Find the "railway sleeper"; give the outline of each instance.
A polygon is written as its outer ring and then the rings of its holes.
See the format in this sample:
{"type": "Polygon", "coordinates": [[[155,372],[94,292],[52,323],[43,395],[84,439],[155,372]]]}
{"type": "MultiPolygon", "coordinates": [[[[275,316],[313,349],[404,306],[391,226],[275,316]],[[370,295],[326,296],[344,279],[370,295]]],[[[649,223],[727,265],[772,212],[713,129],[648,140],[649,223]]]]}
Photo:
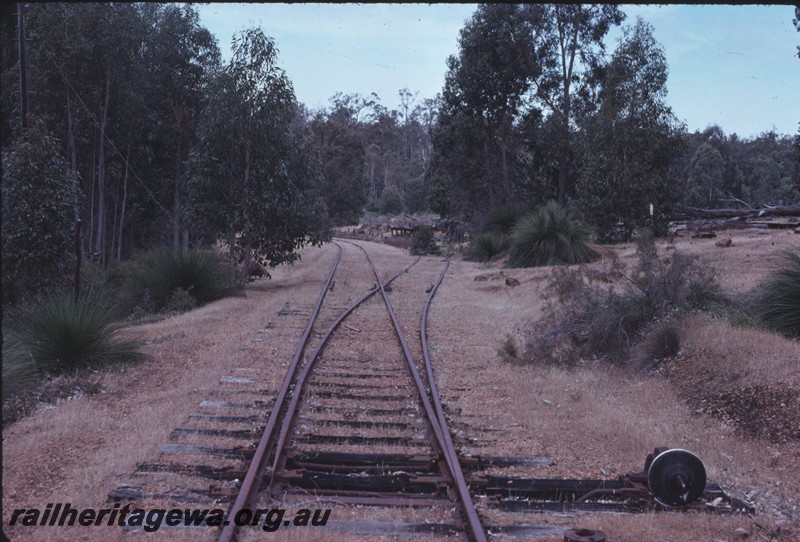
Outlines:
{"type": "Polygon", "coordinates": [[[383,429],[393,429],[406,430],[413,429],[419,425],[405,422],[382,421],[352,420],[323,419],[305,418],[303,422],[318,425],[346,426],[356,428],[383,429]]]}
{"type": "Polygon", "coordinates": [[[371,437],[351,435],[304,434],[294,436],[295,441],[312,444],[374,445],[381,446],[391,445],[398,446],[409,446],[413,447],[422,446],[429,446],[429,441],[425,438],[391,437],[384,436],[380,437],[371,437]]]}
{"type": "Polygon", "coordinates": [[[407,395],[365,395],[315,390],[310,394],[317,398],[348,399],[360,401],[374,401],[397,402],[405,403],[413,399],[413,398],[407,395]]]}
{"type": "Polygon", "coordinates": [[[142,463],[136,469],[135,474],[142,473],[159,473],[163,472],[191,476],[215,479],[219,479],[234,480],[243,478],[246,472],[245,469],[227,466],[223,467],[208,465],[195,465],[164,463],[142,463]]]}
{"type": "Polygon", "coordinates": [[[351,415],[378,416],[403,415],[411,413],[417,413],[416,409],[406,407],[402,407],[394,409],[389,409],[371,408],[354,410],[353,408],[329,405],[313,405],[304,407],[307,410],[312,412],[339,413],[346,416],[351,415]]]}
{"type": "Polygon", "coordinates": [[[285,471],[279,474],[277,478],[296,487],[309,490],[320,490],[354,492],[430,494],[445,496],[449,480],[439,475],[412,475],[405,473],[397,473],[389,475],[353,475],[314,471],[302,470],[300,471],[285,471]]]}
{"type": "Polygon", "coordinates": [[[190,454],[195,455],[206,455],[231,458],[243,460],[251,460],[255,453],[255,446],[249,446],[222,447],[208,446],[200,446],[184,444],[166,444],[159,449],[160,453],[190,454]]]}
{"type": "Polygon", "coordinates": [[[260,434],[258,428],[243,430],[214,429],[196,428],[174,428],[170,435],[170,439],[175,439],[186,436],[193,435],[199,435],[228,438],[245,439],[255,440],[260,434]]]}
{"type": "MultiPolygon", "coordinates": [[[[356,472],[383,469],[414,471],[428,471],[434,469],[434,463],[438,460],[436,456],[428,455],[364,453],[353,453],[326,451],[307,451],[291,450],[287,455],[287,465],[297,468],[309,468],[315,470],[323,470],[320,465],[333,466],[343,472],[350,469],[356,472]]],[[[463,470],[475,470],[493,467],[522,466],[535,466],[544,467],[552,465],[552,459],[544,457],[535,457],[531,458],[519,457],[491,456],[465,456],[458,458],[463,470]]]]}
{"type": "Polygon", "coordinates": [[[267,420],[263,417],[259,416],[245,416],[223,415],[218,415],[199,413],[191,413],[188,417],[192,420],[200,420],[216,422],[231,423],[254,424],[262,424],[267,420]]]}

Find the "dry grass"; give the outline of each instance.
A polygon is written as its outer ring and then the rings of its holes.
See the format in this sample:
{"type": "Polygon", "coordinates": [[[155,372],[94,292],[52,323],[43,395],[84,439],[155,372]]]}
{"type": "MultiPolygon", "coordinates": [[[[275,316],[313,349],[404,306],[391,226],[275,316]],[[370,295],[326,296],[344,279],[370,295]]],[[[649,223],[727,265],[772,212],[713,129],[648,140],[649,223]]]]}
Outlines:
{"type": "MultiPolygon", "coordinates": [[[[736,496],[751,495],[759,510],[754,518],[675,514],[562,516],[529,514],[512,516],[516,523],[551,523],[603,529],[611,540],[732,540],[737,526],[751,531],[751,541],[779,525],[798,530],[797,496],[800,492],[800,455],[796,441],[781,444],[744,435],[718,417],[702,413],[681,394],[684,382],[701,382],[718,389],[762,383],[792,382],[797,390],[798,343],[760,331],[727,327],[726,323],[692,316],[681,327],[683,352],[671,366],[681,370],[638,380],[622,369],[586,367],[571,371],[507,365],[496,353],[509,335],[520,345],[525,337],[526,325],[543,317],[542,279],[550,276],[550,269],[508,270],[500,277],[498,267],[454,261],[430,312],[430,339],[437,382],[458,434],[457,446],[466,452],[532,457],[547,454],[557,462],[552,467],[500,469],[522,476],[603,478],[642,468],[645,455],[658,445],[682,446],[700,455],[712,480],[736,496]],[[520,286],[507,286],[504,277],[517,278],[520,286]],[[493,274],[499,279],[473,280],[493,274]]],[[[278,319],[277,314],[288,302],[305,307],[313,303],[334,252],[330,248],[308,250],[297,266],[276,269],[272,280],[259,280],[247,287],[247,297],[222,300],[179,316],[127,330],[130,337],[152,341],[146,349],[154,360],[104,377],[105,394],[73,400],[39,412],[3,430],[3,521],[8,522],[10,510],[60,501],[79,506],[103,507],[106,493],[117,486],[118,475],[132,472],[137,462],[149,459],[217,383],[235,367],[258,368],[265,388],[277,389],[286,366],[274,356],[293,347],[288,338],[302,331],[302,317],[278,319]],[[271,321],[274,326],[260,343],[253,336],[271,321]]],[[[727,289],[744,293],[764,279],[779,250],[798,240],[783,233],[742,232],[734,232],[732,248],[716,248],[711,240],[677,240],[677,247],[716,264],[718,277],[727,289]]],[[[164,531],[157,535],[125,534],[115,528],[5,530],[13,540],[128,540],[142,536],[160,540],[212,540],[215,532],[164,531]]],[[[310,530],[278,531],[275,540],[382,540],[378,538],[310,530]]],[[[384,245],[367,245],[384,272],[400,269],[411,260],[406,252],[384,245]]],[[[425,298],[426,284],[397,283],[391,297],[425,298]]],[[[607,247],[627,263],[633,262],[633,245],[607,247]]],[[[400,311],[404,327],[412,327],[413,311],[400,311]]],[[[441,264],[439,258],[430,258],[430,276],[441,264]]],[[[247,531],[251,540],[264,538],[263,531],[247,531]]],[[[672,252],[661,242],[660,256],[672,252]]],[[[788,541],[794,538],[784,534],[775,540],[788,541]]]]}

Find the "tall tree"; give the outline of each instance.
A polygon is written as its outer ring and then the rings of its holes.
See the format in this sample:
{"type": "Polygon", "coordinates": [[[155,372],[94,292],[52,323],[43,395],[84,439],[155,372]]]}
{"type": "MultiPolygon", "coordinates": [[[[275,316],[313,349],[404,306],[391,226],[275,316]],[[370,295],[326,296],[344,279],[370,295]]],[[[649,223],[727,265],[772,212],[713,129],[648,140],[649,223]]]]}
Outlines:
{"type": "Polygon", "coordinates": [[[530,14],[532,27],[537,39],[537,55],[542,67],[542,74],[535,79],[535,97],[556,117],[558,130],[557,134],[560,151],[558,155],[558,201],[562,206],[566,202],[568,179],[571,167],[570,156],[573,129],[576,117],[591,105],[591,99],[599,82],[602,71],[604,47],[603,41],[611,26],[620,24],[626,17],[618,6],[610,4],[547,4],[532,6],[530,14]]]}
{"type": "Polygon", "coordinates": [[[579,180],[578,198],[584,213],[597,226],[600,237],[608,240],[618,222],[623,223],[624,237],[629,238],[634,227],[650,225],[659,233],[663,231],[677,201],[679,191],[671,183],[670,166],[680,151],[684,127],[679,123],[666,103],[667,65],[663,49],[653,36],[651,26],[639,18],[634,26],[624,29],[624,35],[613,54],[601,93],[600,111],[587,123],[584,145],[583,166],[579,180]],[[655,209],[652,217],[649,212],[650,204],[655,209]]]}
{"type": "Polygon", "coordinates": [[[358,221],[366,202],[368,189],[364,173],[365,165],[365,154],[362,113],[374,105],[374,99],[365,99],[359,96],[338,94],[331,98],[331,109],[327,112],[320,111],[308,122],[310,144],[320,164],[322,177],[320,191],[326,202],[329,215],[332,221],[339,224],[352,224],[358,221]]]}
{"type": "Polygon", "coordinates": [[[535,54],[528,7],[520,4],[481,4],[461,32],[459,42],[459,55],[448,58],[448,67],[437,126],[434,132],[434,163],[430,172],[433,203],[440,212],[455,212],[469,216],[486,206],[505,202],[512,194],[512,169],[514,146],[514,127],[532,78],[537,76],[539,66],[535,54]],[[453,201],[445,201],[453,195],[453,201]]]}
{"type": "Polygon", "coordinates": [[[80,195],[78,179],[60,155],[58,142],[47,132],[42,123],[33,121],[25,134],[12,141],[2,154],[2,302],[15,302],[46,287],[63,286],[70,277],[74,253],[72,249],[75,229],[75,208],[78,204],[80,195]]]}
{"type": "Polygon", "coordinates": [[[165,180],[169,179],[172,186],[171,208],[172,240],[173,249],[188,245],[189,231],[181,221],[184,212],[182,199],[185,188],[184,164],[188,158],[189,150],[194,143],[195,126],[198,121],[203,89],[204,76],[219,63],[219,51],[214,38],[209,31],[200,25],[198,12],[191,6],[164,5],[158,6],[154,14],[144,62],[150,69],[149,97],[160,121],[153,128],[153,136],[157,138],[154,147],[157,153],[156,160],[163,164],[165,180]]]}
{"type": "Polygon", "coordinates": [[[273,41],[259,29],[246,29],[233,38],[233,55],[228,65],[215,76],[210,88],[209,100],[201,116],[200,141],[193,155],[195,172],[190,181],[192,190],[192,214],[194,226],[227,241],[231,262],[240,264],[240,283],[244,283],[254,263],[271,266],[298,259],[297,249],[308,242],[319,244],[327,237],[326,215],[313,189],[318,182],[317,174],[308,159],[303,142],[291,129],[296,111],[294,92],[286,74],[277,64],[277,50],[273,41]]]}
{"type": "Polygon", "coordinates": [[[686,194],[686,201],[689,205],[701,207],[718,207],[721,193],[725,163],[721,153],[709,143],[703,143],[697,150],[691,159],[686,194]]]}

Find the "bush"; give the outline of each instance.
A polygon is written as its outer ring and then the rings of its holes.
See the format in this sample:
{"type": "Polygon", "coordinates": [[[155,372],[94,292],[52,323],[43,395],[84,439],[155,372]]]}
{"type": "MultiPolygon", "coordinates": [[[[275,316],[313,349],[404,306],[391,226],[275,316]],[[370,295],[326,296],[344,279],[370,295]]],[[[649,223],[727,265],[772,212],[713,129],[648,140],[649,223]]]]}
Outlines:
{"type": "Polygon", "coordinates": [[[412,233],[410,246],[409,250],[412,255],[436,255],[440,254],[440,250],[435,240],[433,229],[429,227],[420,227],[412,233]]]}
{"type": "Polygon", "coordinates": [[[680,334],[676,327],[670,322],[660,325],[656,324],[651,331],[645,334],[643,340],[633,348],[630,362],[633,367],[644,371],[655,368],[659,364],[665,360],[674,357],[679,353],[680,347],[680,334]]]}
{"type": "Polygon", "coordinates": [[[45,373],[60,373],[81,367],[136,360],[142,357],[135,342],[119,340],[116,336],[118,326],[113,324],[110,310],[104,299],[96,295],[86,295],[75,301],[71,295],[63,293],[48,295],[20,307],[18,311],[9,317],[8,328],[9,349],[4,348],[3,374],[4,378],[3,389],[4,397],[16,389],[24,388],[45,373]]]}
{"type": "Polygon", "coordinates": [[[598,254],[584,243],[588,234],[581,228],[574,224],[558,205],[552,202],[540,208],[532,214],[522,218],[514,229],[513,239],[509,256],[508,267],[523,267],[546,266],[558,264],[576,264],[590,262],[598,258],[598,254]]]}
{"type": "Polygon", "coordinates": [[[768,328],[791,338],[800,339],[800,249],[783,252],[783,266],[772,273],[762,288],[761,294],[756,299],[754,312],[759,320],[768,328]]]}
{"type": "Polygon", "coordinates": [[[384,189],[379,199],[378,207],[381,214],[400,214],[403,210],[403,197],[398,188],[394,184],[384,189]]]}
{"type": "Polygon", "coordinates": [[[500,254],[504,252],[507,248],[508,243],[506,239],[494,233],[486,232],[479,235],[475,238],[471,244],[465,251],[464,258],[470,261],[486,262],[490,261],[500,254]]]}
{"type": "Polygon", "coordinates": [[[177,309],[177,304],[186,308],[197,305],[201,305],[232,294],[235,290],[233,278],[227,267],[213,251],[199,250],[191,250],[187,253],[177,253],[165,248],[147,251],[131,262],[123,280],[123,290],[121,304],[125,311],[131,311],[138,307],[146,312],[177,309]],[[191,303],[179,297],[189,295],[195,302],[191,303]],[[182,289],[185,293],[177,292],[182,289]]]}
{"type": "Polygon", "coordinates": [[[9,142],[2,150],[2,296],[4,305],[15,304],[50,288],[68,285],[73,278],[74,262],[75,208],[80,202],[80,183],[75,173],[69,168],[60,155],[60,144],[48,134],[41,123],[34,120],[25,136],[9,142]]]}
{"type": "Polygon", "coordinates": [[[615,258],[609,259],[605,269],[555,269],[553,281],[549,289],[555,292],[557,302],[551,303],[535,338],[528,346],[528,356],[555,363],[570,364],[580,359],[599,358],[621,362],[652,326],[665,325],[677,314],[721,308],[729,303],[716,281],[713,271],[680,254],[676,254],[668,261],[659,259],[656,254],[652,236],[642,235],[637,248],[639,262],[629,278],[623,275],[621,263],[615,258]]]}
{"type": "Polygon", "coordinates": [[[497,206],[492,209],[485,218],[482,230],[484,232],[497,234],[502,236],[509,235],[512,233],[519,220],[522,216],[522,212],[515,206],[497,206]]]}
{"type": "Polygon", "coordinates": [[[501,346],[498,350],[498,355],[504,362],[514,364],[520,364],[520,359],[518,349],[515,341],[512,336],[508,336],[501,346]]]}

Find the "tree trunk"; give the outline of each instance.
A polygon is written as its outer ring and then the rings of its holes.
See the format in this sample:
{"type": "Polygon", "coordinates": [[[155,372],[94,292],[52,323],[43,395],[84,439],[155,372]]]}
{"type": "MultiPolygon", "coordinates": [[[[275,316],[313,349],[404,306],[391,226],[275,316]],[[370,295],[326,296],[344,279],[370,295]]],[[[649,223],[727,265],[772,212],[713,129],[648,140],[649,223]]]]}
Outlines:
{"type": "Polygon", "coordinates": [[[110,73],[107,72],[106,81],[105,97],[100,126],[98,149],[98,197],[97,230],[95,240],[95,252],[100,253],[101,264],[105,264],[105,228],[106,212],[105,199],[106,163],[105,150],[106,130],[108,119],[110,96],[110,84],[111,82],[110,73]]]}
{"type": "Polygon", "coordinates": [[[122,250],[122,246],[124,223],[126,209],[127,191],[127,184],[129,171],[128,162],[130,154],[130,146],[129,146],[126,153],[125,168],[125,172],[123,178],[123,193],[119,223],[118,233],[117,254],[117,260],[121,262],[122,250]]]}
{"type": "Polygon", "coordinates": [[[66,98],[67,124],[67,155],[69,158],[69,164],[70,168],[73,172],[77,172],[77,151],[75,137],[74,121],[72,111],[72,102],[69,88],[65,79],[64,87],[66,98]]]}
{"type": "Polygon", "coordinates": [[[561,114],[562,130],[558,163],[558,203],[563,207],[566,203],[567,180],[569,167],[569,135],[570,128],[569,123],[571,112],[571,103],[570,99],[571,83],[574,67],[574,63],[577,52],[577,46],[578,30],[580,26],[579,21],[575,21],[569,46],[566,44],[563,26],[559,28],[559,42],[562,68],[563,98],[561,114]],[[569,59],[567,64],[567,55],[569,59]]]}
{"type": "Polygon", "coordinates": [[[245,164],[243,193],[244,209],[244,225],[242,249],[243,249],[243,264],[239,279],[240,288],[245,286],[249,272],[252,259],[250,239],[251,230],[251,226],[248,208],[248,203],[249,187],[251,167],[251,143],[249,139],[245,143],[245,164]]]}
{"type": "Polygon", "coordinates": [[[181,120],[182,116],[181,107],[175,108],[175,115],[177,138],[177,145],[174,160],[174,173],[175,177],[174,181],[173,216],[173,251],[177,253],[180,249],[181,236],[180,235],[181,192],[181,163],[182,145],[181,120]]]}
{"type": "Polygon", "coordinates": [[[92,159],[90,172],[90,185],[89,189],[90,197],[89,224],[89,231],[87,249],[87,253],[91,255],[93,250],[95,217],[95,199],[96,169],[96,145],[92,145],[92,159]]]}

